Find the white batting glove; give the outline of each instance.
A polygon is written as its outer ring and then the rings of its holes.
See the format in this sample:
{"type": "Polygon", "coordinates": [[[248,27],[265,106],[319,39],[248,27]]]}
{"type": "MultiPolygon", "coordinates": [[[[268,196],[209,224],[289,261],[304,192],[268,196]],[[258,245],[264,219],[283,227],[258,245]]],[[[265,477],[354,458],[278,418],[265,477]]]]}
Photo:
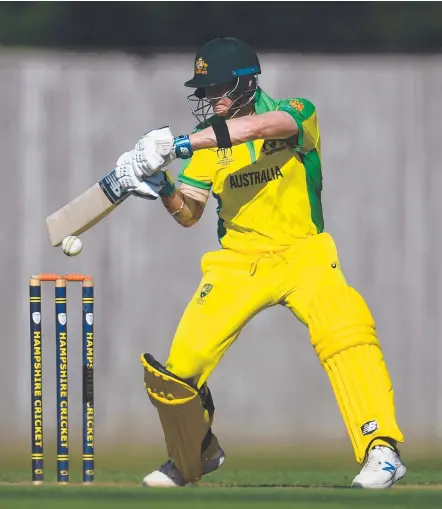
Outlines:
{"type": "Polygon", "coordinates": [[[130,192],[135,196],[151,200],[157,199],[161,190],[164,186],[166,184],[165,173],[161,171],[159,171],[152,175],[153,176],[148,177],[142,182],[133,190],[130,192]]]}
{"type": "Polygon", "coordinates": [[[136,175],[133,165],[134,157],[134,151],[129,151],[121,155],[117,161],[115,172],[116,177],[120,185],[126,192],[130,192],[136,196],[148,199],[156,199],[165,183],[165,176],[163,172],[157,172],[148,178],[143,175],[136,175]]]}
{"type": "Polygon", "coordinates": [[[143,173],[136,173],[134,167],[134,150],[123,153],[118,159],[115,168],[115,173],[118,181],[123,189],[127,190],[131,190],[136,188],[142,182],[143,178],[143,173]]]}
{"type": "Polygon", "coordinates": [[[153,130],[145,134],[137,143],[134,150],[134,156],[133,167],[136,175],[150,176],[156,172],[163,169],[176,158],[175,151],[173,150],[174,142],[174,138],[169,127],[164,127],[159,129],[153,130]]]}

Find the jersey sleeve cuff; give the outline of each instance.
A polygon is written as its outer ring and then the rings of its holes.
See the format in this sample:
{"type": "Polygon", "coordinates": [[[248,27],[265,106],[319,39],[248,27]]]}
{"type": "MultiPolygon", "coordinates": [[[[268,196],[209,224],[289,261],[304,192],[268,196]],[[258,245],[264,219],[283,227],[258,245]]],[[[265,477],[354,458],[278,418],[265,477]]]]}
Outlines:
{"type": "Polygon", "coordinates": [[[182,173],[178,175],[178,181],[185,184],[202,189],[209,190],[211,189],[212,185],[206,182],[200,181],[187,176],[182,173]]]}

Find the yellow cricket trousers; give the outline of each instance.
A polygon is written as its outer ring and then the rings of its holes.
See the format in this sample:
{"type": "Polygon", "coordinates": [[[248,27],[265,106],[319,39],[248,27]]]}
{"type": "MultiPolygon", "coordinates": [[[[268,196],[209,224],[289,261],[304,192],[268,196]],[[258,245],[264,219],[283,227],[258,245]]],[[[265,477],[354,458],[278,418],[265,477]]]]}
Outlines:
{"type": "Polygon", "coordinates": [[[362,462],[369,448],[380,443],[385,444],[384,437],[399,442],[404,440],[396,422],[392,386],[377,337],[373,318],[363,298],[348,285],[341,270],[334,241],[327,232],[298,241],[293,247],[281,251],[257,255],[242,254],[223,249],[205,254],[201,262],[203,278],[182,317],[171,346],[166,368],[176,375],[201,387],[247,322],[260,311],[277,304],[284,305],[309,328],[311,340],[320,361],[328,375],[354,448],[357,461],[362,462]]]}

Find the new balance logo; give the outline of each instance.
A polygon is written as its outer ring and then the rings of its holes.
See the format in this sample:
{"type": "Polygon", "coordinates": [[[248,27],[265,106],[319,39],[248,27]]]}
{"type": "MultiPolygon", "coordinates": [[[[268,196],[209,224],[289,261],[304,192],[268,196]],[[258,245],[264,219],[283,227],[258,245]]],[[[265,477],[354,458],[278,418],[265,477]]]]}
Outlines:
{"type": "Polygon", "coordinates": [[[114,176],[112,174],[108,176],[108,184],[113,193],[118,197],[120,197],[122,192],[121,186],[120,185],[114,176]]]}
{"type": "Polygon", "coordinates": [[[385,463],[387,466],[382,468],[383,471],[395,472],[396,468],[395,466],[390,463],[386,461],[385,463]]]}
{"type": "Polygon", "coordinates": [[[103,178],[98,183],[105,194],[111,203],[116,203],[120,201],[123,196],[123,190],[120,185],[117,179],[115,174],[115,170],[113,170],[103,178]]]}
{"type": "Polygon", "coordinates": [[[378,425],[376,420],[372,420],[365,423],[361,426],[361,431],[364,436],[369,435],[373,433],[377,430],[378,430],[378,425]]]}

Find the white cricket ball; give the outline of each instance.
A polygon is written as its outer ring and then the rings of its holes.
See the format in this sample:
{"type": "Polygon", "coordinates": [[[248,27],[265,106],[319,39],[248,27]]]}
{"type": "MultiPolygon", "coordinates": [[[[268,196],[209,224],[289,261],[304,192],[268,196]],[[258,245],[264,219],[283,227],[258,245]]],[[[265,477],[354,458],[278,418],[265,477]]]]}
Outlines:
{"type": "Polygon", "coordinates": [[[65,238],[64,238],[61,245],[63,252],[68,256],[77,256],[82,250],[83,246],[82,242],[79,237],[73,236],[69,236],[65,238]]]}

